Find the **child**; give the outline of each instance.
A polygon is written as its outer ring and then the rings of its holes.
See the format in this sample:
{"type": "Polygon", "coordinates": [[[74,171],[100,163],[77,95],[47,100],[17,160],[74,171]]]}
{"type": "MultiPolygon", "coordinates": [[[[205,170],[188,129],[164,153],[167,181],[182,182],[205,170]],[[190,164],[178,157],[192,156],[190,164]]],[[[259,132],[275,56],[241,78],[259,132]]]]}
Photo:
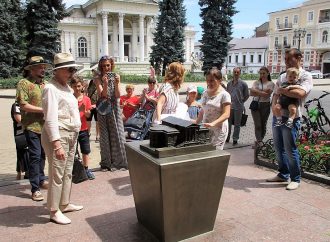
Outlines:
{"type": "Polygon", "coordinates": [[[197,87],[193,85],[191,85],[187,88],[187,92],[186,103],[188,107],[188,111],[187,111],[191,120],[196,120],[198,116],[201,106],[196,100],[197,94],[197,87]]]}
{"type": "MultiPolygon", "coordinates": [[[[276,121],[274,125],[276,127],[283,125],[282,118],[281,110],[283,109],[287,109],[289,111],[289,115],[288,119],[285,124],[290,130],[293,126],[293,121],[296,116],[297,110],[297,108],[299,104],[299,100],[296,98],[289,97],[282,94],[281,94],[278,100],[278,102],[275,106],[273,110],[273,112],[276,118],[276,121]]],[[[282,88],[286,88],[290,90],[292,89],[301,88],[301,86],[297,84],[297,80],[299,76],[299,71],[298,69],[293,67],[294,68],[289,68],[286,72],[286,82],[284,82],[281,86],[282,88]]]]}
{"type": "Polygon", "coordinates": [[[77,76],[73,76],[72,80],[71,81],[71,87],[73,88],[74,92],[74,96],[77,98],[80,115],[81,123],[81,127],[78,138],[78,143],[79,143],[82,155],[83,165],[84,165],[87,177],[91,180],[95,179],[95,177],[93,173],[88,169],[89,159],[89,153],[91,152],[90,145],[89,134],[88,130],[87,119],[91,114],[91,102],[90,98],[84,95],[81,91],[83,87],[83,80],[81,79],[77,76]]]}

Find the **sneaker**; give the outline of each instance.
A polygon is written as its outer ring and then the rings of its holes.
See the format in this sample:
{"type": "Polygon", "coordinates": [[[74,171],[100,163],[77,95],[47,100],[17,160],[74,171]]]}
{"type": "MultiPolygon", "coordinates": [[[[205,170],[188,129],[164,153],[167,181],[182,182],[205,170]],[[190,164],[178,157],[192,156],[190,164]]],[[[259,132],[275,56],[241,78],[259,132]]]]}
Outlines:
{"type": "Polygon", "coordinates": [[[93,172],[88,169],[86,169],[86,174],[89,179],[90,180],[91,180],[95,179],[95,175],[92,173],[93,172]]]}
{"type": "Polygon", "coordinates": [[[238,143],[238,141],[233,141],[233,145],[237,145],[238,143]]]}
{"type": "Polygon", "coordinates": [[[71,220],[64,215],[59,209],[56,213],[51,213],[50,217],[50,221],[61,225],[66,225],[71,223],[71,220]]]}
{"type": "Polygon", "coordinates": [[[277,176],[270,178],[266,179],[266,182],[288,182],[288,180],[280,177],[278,176],[277,176]]]}
{"type": "Polygon", "coordinates": [[[32,200],[35,201],[40,201],[44,200],[44,198],[41,192],[39,191],[35,191],[37,192],[32,193],[32,200]]]}
{"type": "Polygon", "coordinates": [[[285,124],[285,126],[289,128],[290,129],[294,128],[293,127],[293,122],[291,121],[287,121],[285,124]]]}
{"type": "Polygon", "coordinates": [[[47,190],[49,185],[48,181],[45,180],[41,182],[39,186],[41,188],[46,190],[46,188],[47,190]]]}
{"type": "Polygon", "coordinates": [[[283,124],[282,120],[276,120],[275,124],[274,122],[274,127],[279,127],[283,125],[283,124]]]}
{"type": "Polygon", "coordinates": [[[299,188],[300,184],[299,182],[291,182],[287,185],[286,190],[295,190],[299,188]]]}

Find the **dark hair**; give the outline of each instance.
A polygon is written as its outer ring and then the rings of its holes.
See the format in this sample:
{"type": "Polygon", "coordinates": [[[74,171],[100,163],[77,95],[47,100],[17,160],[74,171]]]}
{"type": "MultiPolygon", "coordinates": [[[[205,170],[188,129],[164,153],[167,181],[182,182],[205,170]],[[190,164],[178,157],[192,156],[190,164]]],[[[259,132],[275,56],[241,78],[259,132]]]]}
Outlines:
{"type": "Polygon", "coordinates": [[[83,79],[77,75],[73,75],[71,80],[70,83],[71,87],[73,84],[79,83],[80,82],[83,86],[83,79]]]}
{"type": "MultiPolygon", "coordinates": [[[[269,71],[267,67],[263,66],[262,66],[259,71],[259,72],[262,71],[266,71],[267,73],[267,79],[268,81],[272,81],[271,78],[270,72],[269,71]]],[[[261,81],[260,77],[259,80],[261,81]]]]}
{"type": "Polygon", "coordinates": [[[222,80],[222,75],[220,70],[217,67],[213,67],[211,68],[206,72],[205,77],[208,78],[206,77],[211,76],[212,78],[212,80],[222,80]]]}
{"type": "Polygon", "coordinates": [[[290,49],[286,49],[285,54],[291,54],[296,58],[302,58],[302,54],[301,51],[296,48],[292,48],[290,49]]]}
{"type": "Polygon", "coordinates": [[[115,67],[115,63],[113,58],[109,56],[105,55],[106,56],[102,56],[99,61],[98,64],[98,71],[102,72],[100,71],[102,71],[101,67],[101,63],[104,61],[110,61],[111,67],[111,71],[113,71],[115,67]]]}
{"type": "Polygon", "coordinates": [[[147,82],[150,83],[156,83],[156,81],[155,77],[151,76],[149,76],[147,82]]]}

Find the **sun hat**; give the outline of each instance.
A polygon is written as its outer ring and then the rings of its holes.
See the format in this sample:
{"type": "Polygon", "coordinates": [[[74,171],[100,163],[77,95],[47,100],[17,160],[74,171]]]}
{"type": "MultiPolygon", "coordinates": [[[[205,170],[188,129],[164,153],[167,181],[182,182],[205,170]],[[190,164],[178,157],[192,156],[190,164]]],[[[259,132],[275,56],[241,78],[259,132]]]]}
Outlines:
{"type": "Polygon", "coordinates": [[[189,93],[193,92],[197,93],[197,87],[194,85],[190,85],[189,87],[188,85],[187,92],[189,93]]]}
{"type": "Polygon", "coordinates": [[[71,67],[80,67],[81,65],[76,64],[74,59],[71,53],[59,53],[54,56],[54,70],[62,68],[71,67]]]}
{"type": "Polygon", "coordinates": [[[47,69],[48,68],[52,67],[52,65],[46,62],[45,61],[43,57],[41,56],[33,56],[29,58],[27,62],[28,62],[26,66],[23,68],[26,70],[30,70],[31,67],[37,65],[46,65],[47,69]]]}

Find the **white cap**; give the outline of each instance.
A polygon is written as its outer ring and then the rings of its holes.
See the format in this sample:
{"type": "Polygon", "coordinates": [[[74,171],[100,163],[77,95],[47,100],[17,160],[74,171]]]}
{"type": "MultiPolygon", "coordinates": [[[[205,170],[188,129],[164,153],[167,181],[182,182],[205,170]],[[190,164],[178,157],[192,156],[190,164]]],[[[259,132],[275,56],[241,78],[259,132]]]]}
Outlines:
{"type": "Polygon", "coordinates": [[[188,93],[192,92],[196,92],[197,94],[197,87],[194,85],[190,85],[189,87],[188,85],[187,91],[188,93]]]}

